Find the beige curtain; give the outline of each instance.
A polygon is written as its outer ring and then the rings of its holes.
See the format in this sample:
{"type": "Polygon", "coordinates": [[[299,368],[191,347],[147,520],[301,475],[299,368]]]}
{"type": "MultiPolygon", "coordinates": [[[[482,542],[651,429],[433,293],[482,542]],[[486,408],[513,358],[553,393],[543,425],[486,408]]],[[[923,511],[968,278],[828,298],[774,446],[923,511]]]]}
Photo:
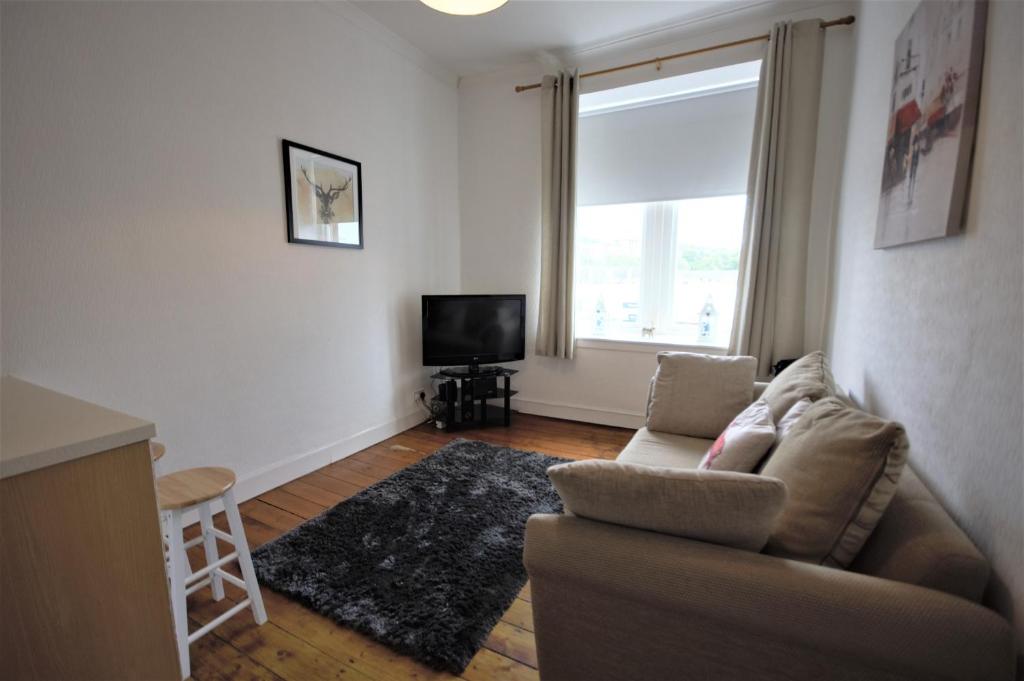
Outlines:
{"type": "Polygon", "coordinates": [[[797,22],[780,22],[773,27],[761,70],[749,180],[745,231],[741,250],[739,287],[729,354],[752,355],[758,359],[758,377],[768,377],[772,365],[780,359],[800,357],[804,352],[804,319],[807,247],[824,39],[819,19],[797,22]]]}
{"type": "Polygon", "coordinates": [[[558,76],[545,76],[542,85],[542,245],[541,282],[536,347],[537,355],[572,359],[574,347],[573,312],[573,286],[576,155],[578,100],[578,73],[561,72],[558,76]]]}

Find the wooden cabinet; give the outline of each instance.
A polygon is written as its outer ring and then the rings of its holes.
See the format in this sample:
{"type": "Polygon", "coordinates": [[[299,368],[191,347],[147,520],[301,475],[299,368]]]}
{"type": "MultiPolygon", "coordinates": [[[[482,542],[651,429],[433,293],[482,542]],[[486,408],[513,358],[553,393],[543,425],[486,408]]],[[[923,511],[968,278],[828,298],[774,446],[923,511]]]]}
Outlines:
{"type": "Polygon", "coordinates": [[[150,423],[4,376],[2,400],[2,448],[0,452],[0,678],[9,679],[179,679],[149,443],[156,430],[150,423]]]}

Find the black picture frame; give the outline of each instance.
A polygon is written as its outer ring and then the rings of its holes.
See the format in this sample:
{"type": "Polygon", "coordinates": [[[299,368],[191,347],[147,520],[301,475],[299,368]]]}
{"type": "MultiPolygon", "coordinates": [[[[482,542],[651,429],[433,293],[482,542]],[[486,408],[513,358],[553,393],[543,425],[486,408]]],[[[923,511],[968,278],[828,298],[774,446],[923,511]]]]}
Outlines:
{"type": "MultiPolygon", "coordinates": [[[[289,243],[356,249],[364,249],[364,209],[362,195],[361,162],[283,138],[281,144],[284,176],[287,235],[289,243]],[[318,157],[325,159],[324,166],[334,165],[343,172],[347,170],[345,166],[352,167],[355,185],[348,193],[352,200],[351,210],[357,226],[357,242],[340,241],[340,223],[331,223],[296,225],[296,199],[294,192],[298,178],[294,171],[292,162],[293,150],[312,159],[318,157]],[[311,238],[310,230],[321,232],[321,238],[311,238]],[[332,240],[329,235],[333,226],[336,237],[332,240]]],[[[305,178],[307,184],[315,188],[316,208],[321,218],[326,210],[333,218],[332,208],[333,201],[345,195],[345,187],[338,191],[334,198],[328,198],[336,192],[332,183],[326,193],[307,176],[305,178]]]]}

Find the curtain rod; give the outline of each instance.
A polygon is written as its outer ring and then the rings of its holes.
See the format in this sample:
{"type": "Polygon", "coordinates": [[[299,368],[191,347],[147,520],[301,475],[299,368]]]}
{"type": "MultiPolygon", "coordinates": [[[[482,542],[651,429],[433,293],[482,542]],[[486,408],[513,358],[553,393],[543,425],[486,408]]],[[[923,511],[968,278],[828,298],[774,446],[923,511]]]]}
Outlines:
{"type": "MultiPolygon", "coordinates": [[[[603,75],[648,65],[661,63],[667,61],[717,50],[751,43],[770,40],[770,33],[715,45],[707,47],[669,55],[581,74],[579,78],[585,78],[603,75]]],[[[835,26],[852,25],[855,21],[855,16],[851,15],[829,21],[822,21],[820,26],[824,29],[835,26]]],[[[514,87],[517,93],[534,89],[540,88],[543,83],[534,83],[527,85],[518,85],[514,87]]]]}

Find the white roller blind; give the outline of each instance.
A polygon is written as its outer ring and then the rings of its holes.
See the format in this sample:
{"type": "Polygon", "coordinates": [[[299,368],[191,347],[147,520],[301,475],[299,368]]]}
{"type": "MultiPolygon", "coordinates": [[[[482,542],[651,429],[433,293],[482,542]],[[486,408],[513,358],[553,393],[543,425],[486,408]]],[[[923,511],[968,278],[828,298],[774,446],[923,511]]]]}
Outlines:
{"type": "Polygon", "coordinates": [[[581,116],[578,130],[577,197],[579,205],[648,202],[746,193],[756,97],[756,87],[744,89],[604,113],[581,116]]]}

